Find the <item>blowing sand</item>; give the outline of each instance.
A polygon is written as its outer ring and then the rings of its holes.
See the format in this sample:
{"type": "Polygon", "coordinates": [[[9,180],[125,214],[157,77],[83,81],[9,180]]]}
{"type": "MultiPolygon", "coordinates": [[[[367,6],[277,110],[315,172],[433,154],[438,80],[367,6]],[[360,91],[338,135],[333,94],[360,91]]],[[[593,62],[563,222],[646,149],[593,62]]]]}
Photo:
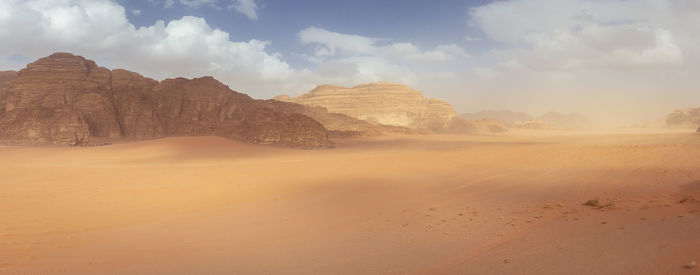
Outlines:
{"type": "Polygon", "coordinates": [[[219,138],[175,138],[92,148],[46,148],[0,147],[0,274],[48,273],[135,274],[148,273],[261,274],[695,274],[699,271],[684,266],[700,259],[700,135],[684,133],[648,134],[544,136],[398,136],[361,140],[340,140],[335,150],[309,151],[247,145],[219,138]],[[598,200],[598,207],[581,205],[589,200],[598,200]]]}

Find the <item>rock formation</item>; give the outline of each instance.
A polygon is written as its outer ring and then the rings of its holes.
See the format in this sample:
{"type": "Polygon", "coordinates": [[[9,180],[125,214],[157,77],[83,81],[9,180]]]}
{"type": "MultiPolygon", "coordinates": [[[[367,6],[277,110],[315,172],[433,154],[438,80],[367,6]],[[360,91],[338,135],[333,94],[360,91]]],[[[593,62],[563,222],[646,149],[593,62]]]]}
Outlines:
{"type": "Polygon", "coordinates": [[[460,117],[470,120],[488,119],[495,120],[499,121],[505,124],[512,124],[516,122],[523,121],[531,121],[535,119],[532,116],[526,113],[519,112],[515,112],[508,110],[484,110],[479,112],[473,113],[469,113],[461,114],[460,117]]]}
{"type": "Polygon", "coordinates": [[[331,85],[321,85],[307,93],[294,98],[284,95],[274,97],[277,101],[293,102],[311,106],[320,106],[326,108],[331,113],[340,113],[375,124],[399,126],[414,129],[425,129],[433,131],[441,131],[448,128],[452,119],[458,116],[453,107],[449,104],[441,100],[422,97],[422,93],[404,85],[386,82],[364,84],[349,88],[331,85]]]}
{"type": "MultiPolygon", "coordinates": [[[[276,110],[279,103],[270,104],[266,101],[254,100],[246,95],[233,91],[223,84],[210,77],[192,79],[176,78],[159,82],[125,70],[110,70],[97,66],[94,61],[66,53],[57,53],[30,64],[16,75],[3,73],[0,80],[0,141],[4,143],[77,145],[115,140],[132,140],[179,136],[215,135],[248,142],[310,148],[322,148],[332,146],[325,128],[318,122],[298,112],[276,110]],[[8,86],[3,79],[12,79],[8,86]]],[[[294,104],[286,103],[285,109],[300,108],[294,104]]]]}
{"type": "Polygon", "coordinates": [[[320,123],[327,129],[329,136],[334,137],[346,137],[369,136],[375,136],[387,133],[401,133],[405,134],[422,133],[419,131],[413,130],[405,127],[379,124],[373,124],[366,121],[351,117],[347,115],[338,113],[331,113],[326,108],[319,106],[312,106],[289,102],[274,100],[259,101],[259,102],[277,111],[288,113],[298,113],[312,118],[320,123]]]}
{"type": "Polygon", "coordinates": [[[666,125],[670,127],[695,128],[700,126],[700,108],[687,108],[685,109],[679,109],[668,115],[666,121],[666,125]]]}

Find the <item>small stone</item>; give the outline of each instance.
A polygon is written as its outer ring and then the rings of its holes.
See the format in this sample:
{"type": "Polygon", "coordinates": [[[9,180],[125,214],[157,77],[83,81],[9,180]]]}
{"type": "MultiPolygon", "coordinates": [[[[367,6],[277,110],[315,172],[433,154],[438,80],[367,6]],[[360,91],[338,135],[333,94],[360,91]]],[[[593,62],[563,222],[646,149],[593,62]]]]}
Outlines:
{"type": "Polygon", "coordinates": [[[697,265],[696,261],[692,261],[686,265],[686,268],[691,269],[696,268],[697,266],[697,265]]]}
{"type": "Polygon", "coordinates": [[[509,264],[507,263],[511,263],[511,260],[509,259],[504,259],[504,263],[509,264]]]}

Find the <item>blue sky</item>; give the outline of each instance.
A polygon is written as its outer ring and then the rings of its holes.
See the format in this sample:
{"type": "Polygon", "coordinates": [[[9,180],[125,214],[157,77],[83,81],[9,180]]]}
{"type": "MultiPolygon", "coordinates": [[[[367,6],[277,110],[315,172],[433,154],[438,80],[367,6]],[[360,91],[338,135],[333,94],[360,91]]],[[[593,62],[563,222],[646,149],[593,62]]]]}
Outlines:
{"type": "Polygon", "coordinates": [[[426,96],[446,99],[459,112],[473,112],[485,109],[508,109],[537,115],[548,111],[579,112],[599,123],[620,126],[663,117],[674,109],[700,105],[700,34],[700,2],[693,0],[583,0],[417,1],[358,1],[188,0],[1,0],[0,8],[0,69],[20,69],[33,60],[62,50],[91,58],[107,68],[125,68],[159,80],[176,76],[193,77],[211,75],[236,90],[258,98],[270,98],[279,94],[299,95],[322,83],[349,86],[378,81],[400,82],[422,91],[426,96]]]}
{"type": "Polygon", "coordinates": [[[466,14],[469,9],[490,2],[483,0],[462,1],[458,0],[426,1],[422,0],[386,0],[380,1],[364,0],[350,1],[328,0],[290,1],[255,1],[258,7],[256,20],[251,20],[243,14],[226,8],[226,1],[217,1],[214,5],[202,4],[194,7],[175,2],[172,7],[164,8],[165,1],[144,1],[122,0],[116,1],[128,9],[127,17],[137,27],[153,25],[157,20],[175,20],[189,15],[204,18],[210,26],[226,31],[230,34],[232,40],[245,40],[256,39],[272,41],[267,49],[284,54],[286,61],[297,66],[309,66],[308,61],[296,55],[308,52],[308,48],[301,44],[297,35],[299,31],[311,26],[318,27],[339,32],[400,41],[410,41],[421,47],[433,47],[441,44],[458,43],[462,46],[478,51],[484,48],[480,43],[464,40],[466,35],[479,36],[478,31],[470,31],[466,14]],[[133,10],[139,10],[139,15],[134,15],[133,10]]]}

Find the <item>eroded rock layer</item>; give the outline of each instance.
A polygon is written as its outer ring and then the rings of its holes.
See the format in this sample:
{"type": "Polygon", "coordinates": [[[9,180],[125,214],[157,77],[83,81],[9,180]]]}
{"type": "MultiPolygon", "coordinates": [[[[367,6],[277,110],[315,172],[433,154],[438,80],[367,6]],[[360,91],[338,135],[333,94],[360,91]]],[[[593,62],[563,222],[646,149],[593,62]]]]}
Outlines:
{"type": "MultiPolygon", "coordinates": [[[[216,135],[248,142],[311,148],[320,148],[332,146],[325,128],[318,122],[299,112],[277,111],[273,105],[231,90],[225,85],[210,77],[192,79],[176,78],[159,82],[125,70],[110,70],[97,66],[94,61],[66,53],[57,53],[30,64],[11,79],[3,82],[4,74],[0,76],[0,142],[17,144],[51,144],[70,145],[111,140],[132,140],[179,136],[216,135]]],[[[291,103],[287,103],[286,109],[298,108],[291,103]]]]}
{"type": "Polygon", "coordinates": [[[331,85],[322,85],[305,94],[294,98],[283,95],[274,98],[280,101],[293,102],[311,106],[320,106],[326,108],[331,113],[340,113],[375,124],[389,125],[407,127],[413,129],[426,129],[434,131],[440,131],[448,128],[452,119],[458,116],[453,107],[446,102],[438,99],[425,98],[420,92],[404,85],[386,82],[364,84],[349,88],[331,85]]]}

